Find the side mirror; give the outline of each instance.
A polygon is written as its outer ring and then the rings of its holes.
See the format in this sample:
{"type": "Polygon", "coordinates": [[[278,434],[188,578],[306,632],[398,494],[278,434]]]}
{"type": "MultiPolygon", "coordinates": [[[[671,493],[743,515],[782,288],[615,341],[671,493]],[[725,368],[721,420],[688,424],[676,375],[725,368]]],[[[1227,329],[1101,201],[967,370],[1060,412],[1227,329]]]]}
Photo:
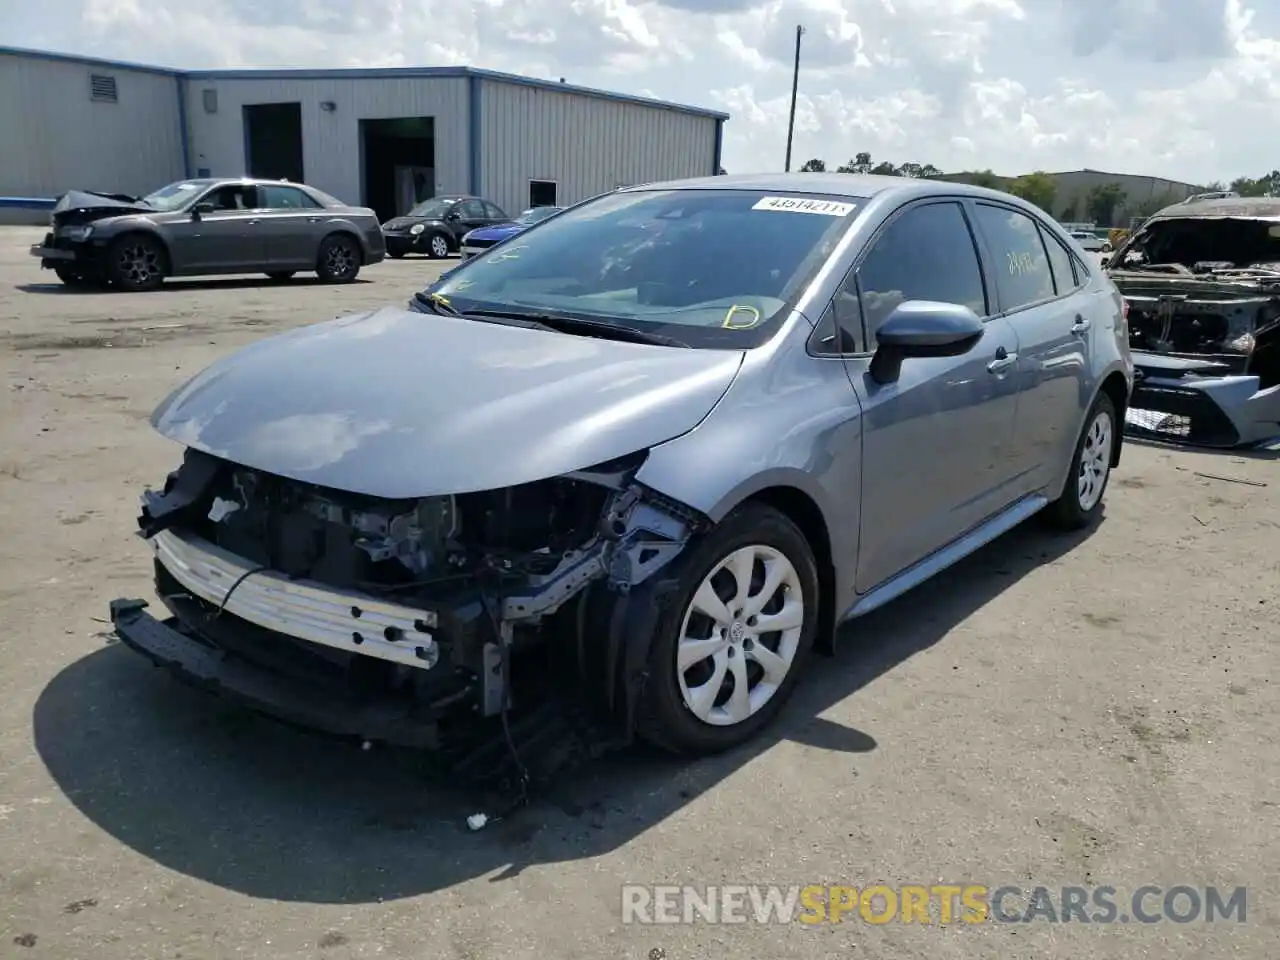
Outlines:
{"type": "Polygon", "coordinates": [[[927,301],[906,301],[895,308],[876,332],[877,348],[871,362],[869,373],[875,382],[884,385],[895,381],[899,378],[902,361],[909,358],[958,356],[968,352],[982,337],[984,329],[981,319],[968,307],[958,304],[927,301]]]}
{"type": "Polygon", "coordinates": [[[215,212],[215,208],[213,204],[209,202],[202,202],[195,205],[192,212],[194,219],[198,219],[202,216],[215,212]]]}
{"type": "Polygon", "coordinates": [[[461,214],[457,211],[451,211],[447,213],[445,219],[449,221],[456,221],[461,219],[461,214]]]}

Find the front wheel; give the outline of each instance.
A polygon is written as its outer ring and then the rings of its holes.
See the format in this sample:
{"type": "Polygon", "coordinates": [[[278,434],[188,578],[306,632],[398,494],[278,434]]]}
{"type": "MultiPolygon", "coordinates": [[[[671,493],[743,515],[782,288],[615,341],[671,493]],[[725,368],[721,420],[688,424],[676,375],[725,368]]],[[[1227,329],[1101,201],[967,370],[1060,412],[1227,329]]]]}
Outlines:
{"type": "Polygon", "coordinates": [[[1045,516],[1052,526],[1069,531],[1084,528],[1096,520],[1101,511],[1104,493],[1108,482],[1118,427],[1115,406],[1107,394],[1101,392],[1091,408],[1073,458],[1069,477],[1060,497],[1046,507],[1045,516]]]}
{"type": "Polygon", "coordinates": [[[351,237],[339,233],[326,238],[320,246],[316,273],[322,281],[333,283],[345,283],[353,281],[359,273],[361,257],[359,247],[351,237]]]}
{"type": "Polygon", "coordinates": [[[427,249],[428,257],[432,259],[443,259],[448,257],[450,251],[448,241],[443,234],[437,233],[428,238],[427,249]]]}
{"type": "Polygon", "coordinates": [[[751,505],[725,519],[685,556],[675,601],[658,622],[650,651],[647,680],[637,721],[637,733],[654,744],[678,753],[707,754],[733,748],[751,739],[779,713],[799,678],[812,648],[818,622],[819,593],[816,566],[811,548],[800,530],[783,514],[765,505],[751,505]]]}
{"type": "Polygon", "coordinates": [[[119,289],[132,292],[149,291],[159,288],[163,282],[165,258],[164,249],[156,238],[146,234],[133,234],[120,237],[113,242],[108,251],[108,275],[112,283],[119,289]]]}
{"type": "Polygon", "coordinates": [[[55,274],[62,283],[70,288],[80,290],[99,288],[103,285],[97,278],[66,267],[54,267],[55,274]]]}

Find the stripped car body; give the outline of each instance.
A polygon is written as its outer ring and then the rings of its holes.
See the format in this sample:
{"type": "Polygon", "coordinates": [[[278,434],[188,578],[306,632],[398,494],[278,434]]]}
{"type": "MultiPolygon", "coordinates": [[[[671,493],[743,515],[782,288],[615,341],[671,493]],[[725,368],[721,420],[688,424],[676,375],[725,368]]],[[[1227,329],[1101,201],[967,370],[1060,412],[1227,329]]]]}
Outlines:
{"type": "Polygon", "coordinates": [[[1199,445],[1226,448],[1251,445],[1280,435],[1280,199],[1213,196],[1170,206],[1149,219],[1112,257],[1107,269],[1129,304],[1130,343],[1138,372],[1127,426],[1136,434],[1199,445]]]}
{"type": "Polygon", "coordinates": [[[1098,517],[1107,478],[1121,451],[1119,423],[1132,381],[1118,292],[1061,230],[1021,200],[981,188],[892,178],[807,175],[698,179],[621,189],[530,226],[515,251],[498,244],[444,275],[410,304],[300,328],[258,342],[216,363],[173,392],[154,412],[153,426],[187,449],[182,466],[145,499],[138,530],[156,552],[156,592],[173,616],[162,623],[131,599],[113,603],[112,620],[123,642],[178,674],[310,727],[369,740],[446,747],[482,722],[565,693],[600,710],[616,729],[682,752],[709,752],[745,742],[780,710],[811,650],[832,651],[837,623],[876,609],[1040,511],[1073,530],[1098,517]],[[961,262],[958,288],[945,273],[961,262]]]}

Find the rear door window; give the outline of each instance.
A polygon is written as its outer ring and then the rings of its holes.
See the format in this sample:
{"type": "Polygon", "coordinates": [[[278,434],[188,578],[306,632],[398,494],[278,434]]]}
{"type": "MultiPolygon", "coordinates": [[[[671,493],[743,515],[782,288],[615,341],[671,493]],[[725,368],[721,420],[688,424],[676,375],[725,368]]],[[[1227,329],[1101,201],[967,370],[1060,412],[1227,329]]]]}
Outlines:
{"type": "Polygon", "coordinates": [[[263,196],[263,206],[270,209],[281,210],[308,209],[315,209],[319,207],[318,203],[300,189],[293,187],[270,185],[265,185],[260,188],[263,196]]]}
{"type": "Polygon", "coordinates": [[[1000,306],[1003,311],[1011,311],[1056,297],[1054,279],[1039,228],[1034,219],[1019,211],[1006,207],[980,203],[976,207],[977,220],[991,250],[1000,294],[1000,306]]]}

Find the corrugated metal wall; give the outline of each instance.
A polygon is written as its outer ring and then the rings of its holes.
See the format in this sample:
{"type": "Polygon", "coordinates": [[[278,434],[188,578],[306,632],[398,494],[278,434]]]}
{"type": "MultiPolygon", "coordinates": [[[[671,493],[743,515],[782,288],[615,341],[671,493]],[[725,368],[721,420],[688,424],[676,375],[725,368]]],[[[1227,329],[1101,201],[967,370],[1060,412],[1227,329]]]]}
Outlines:
{"type": "Polygon", "coordinates": [[[73,188],[138,194],[148,192],[183,176],[178,94],[175,78],[171,75],[0,53],[0,196],[53,197],[73,188]],[[97,102],[90,99],[91,76],[114,77],[117,102],[97,102]]]}
{"type": "Polygon", "coordinates": [[[714,174],[717,119],[664,109],[486,80],[480,83],[481,123],[479,150],[480,192],[512,214],[528,206],[530,178],[557,181],[559,204],[572,203],[625,184],[714,174]]]}
{"type": "Polygon", "coordinates": [[[243,105],[293,101],[301,104],[305,181],[348,203],[362,203],[360,120],[434,116],[437,192],[465,191],[469,188],[468,81],[464,78],[206,79],[194,75],[186,81],[191,173],[204,168],[213,176],[240,176],[245,172],[243,105]],[[217,112],[205,112],[204,90],[217,90],[217,112]],[[321,111],[320,104],[328,100],[336,105],[332,112],[321,111]]]}

